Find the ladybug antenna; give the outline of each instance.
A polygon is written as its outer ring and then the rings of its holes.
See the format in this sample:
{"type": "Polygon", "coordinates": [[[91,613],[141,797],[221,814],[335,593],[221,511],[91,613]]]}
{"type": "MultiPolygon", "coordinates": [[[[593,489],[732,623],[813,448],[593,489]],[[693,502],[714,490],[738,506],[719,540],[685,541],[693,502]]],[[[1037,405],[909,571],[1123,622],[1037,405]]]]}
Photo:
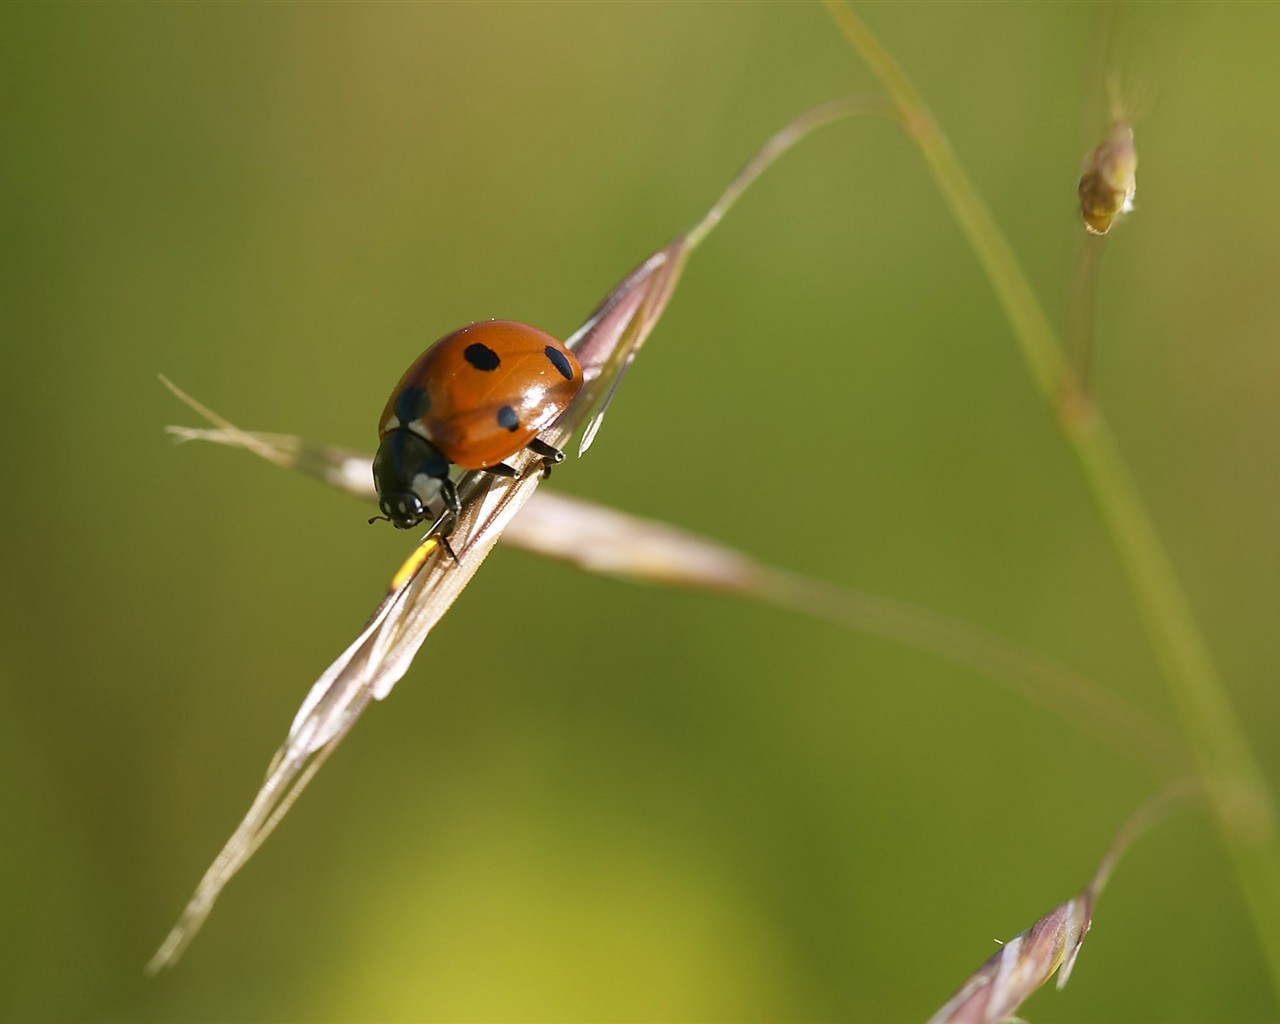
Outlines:
{"type": "Polygon", "coordinates": [[[381,521],[391,522],[390,517],[385,515],[380,515],[369,518],[368,523],[370,525],[376,522],[381,521]]]}

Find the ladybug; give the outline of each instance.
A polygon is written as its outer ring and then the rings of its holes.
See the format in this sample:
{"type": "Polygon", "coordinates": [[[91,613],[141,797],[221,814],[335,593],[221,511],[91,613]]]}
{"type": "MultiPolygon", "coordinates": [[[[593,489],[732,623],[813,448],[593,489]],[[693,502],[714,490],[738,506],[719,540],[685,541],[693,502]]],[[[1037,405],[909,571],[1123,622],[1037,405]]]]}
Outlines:
{"type": "Polygon", "coordinates": [[[452,465],[511,478],[519,474],[504,461],[526,447],[542,458],[544,475],[565,456],[536,435],[564,412],[583,385],[583,372],[574,354],[557,339],[534,327],[514,321],[492,320],[464,326],[435,342],[404,373],[384,408],[379,425],[380,445],[373,461],[373,474],[383,517],[399,529],[411,529],[431,517],[429,507],[439,499],[444,507],[429,531],[446,538],[460,509],[455,485],[448,475],[452,465]]]}

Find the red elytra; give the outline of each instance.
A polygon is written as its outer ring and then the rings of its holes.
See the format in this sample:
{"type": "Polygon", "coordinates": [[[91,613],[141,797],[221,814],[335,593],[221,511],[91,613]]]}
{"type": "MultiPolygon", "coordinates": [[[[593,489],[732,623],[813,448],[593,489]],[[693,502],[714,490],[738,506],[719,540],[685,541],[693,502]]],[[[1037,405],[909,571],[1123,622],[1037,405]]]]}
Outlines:
{"type": "Polygon", "coordinates": [[[448,461],[466,469],[487,469],[521,450],[566,409],[583,384],[583,374],[575,355],[556,338],[534,327],[514,321],[494,320],[473,324],[448,334],[428,348],[405,372],[384,409],[380,423],[380,438],[403,426],[428,439],[448,461]]]}

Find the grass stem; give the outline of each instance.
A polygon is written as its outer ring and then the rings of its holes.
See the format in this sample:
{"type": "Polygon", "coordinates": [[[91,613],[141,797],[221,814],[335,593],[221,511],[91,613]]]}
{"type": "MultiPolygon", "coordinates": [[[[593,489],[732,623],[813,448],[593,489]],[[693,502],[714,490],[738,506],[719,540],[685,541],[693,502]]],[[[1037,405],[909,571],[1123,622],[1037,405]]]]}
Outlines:
{"type": "Polygon", "coordinates": [[[1103,414],[1087,398],[1017,260],[910,80],[851,10],[840,0],[825,0],[837,26],[888,91],[983,268],[1005,312],[1037,388],[1056,417],[1082,469],[1121,562],[1178,713],[1183,734],[1194,755],[1222,837],[1259,937],[1275,990],[1280,995],[1280,837],[1272,796],[1180,583],[1103,414]]]}

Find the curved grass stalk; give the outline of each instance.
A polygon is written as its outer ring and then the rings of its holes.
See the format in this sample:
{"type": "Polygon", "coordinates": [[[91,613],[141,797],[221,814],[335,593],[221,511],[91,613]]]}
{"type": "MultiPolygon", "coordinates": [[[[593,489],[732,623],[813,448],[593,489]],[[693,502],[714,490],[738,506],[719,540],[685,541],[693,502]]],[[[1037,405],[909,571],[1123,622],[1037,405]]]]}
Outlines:
{"type": "Polygon", "coordinates": [[[751,184],[780,156],[794,146],[796,142],[817,128],[837,120],[856,115],[873,114],[896,120],[898,111],[885,97],[874,95],[853,95],[835,99],[814,108],[792,121],[766,142],[739,172],[712,207],[684,236],[690,250],[702,242],[751,184]]]}
{"type": "Polygon", "coordinates": [[[1040,394],[1053,411],[1081,467],[1116,550],[1179,715],[1181,729],[1192,752],[1267,961],[1274,988],[1280,994],[1280,835],[1273,798],[1181,585],[1104,415],[1089,402],[1016,258],[910,80],[842,0],[825,0],[829,13],[845,37],[887,89],[912,140],[916,143],[982,266],[1004,310],[1040,394]]]}

